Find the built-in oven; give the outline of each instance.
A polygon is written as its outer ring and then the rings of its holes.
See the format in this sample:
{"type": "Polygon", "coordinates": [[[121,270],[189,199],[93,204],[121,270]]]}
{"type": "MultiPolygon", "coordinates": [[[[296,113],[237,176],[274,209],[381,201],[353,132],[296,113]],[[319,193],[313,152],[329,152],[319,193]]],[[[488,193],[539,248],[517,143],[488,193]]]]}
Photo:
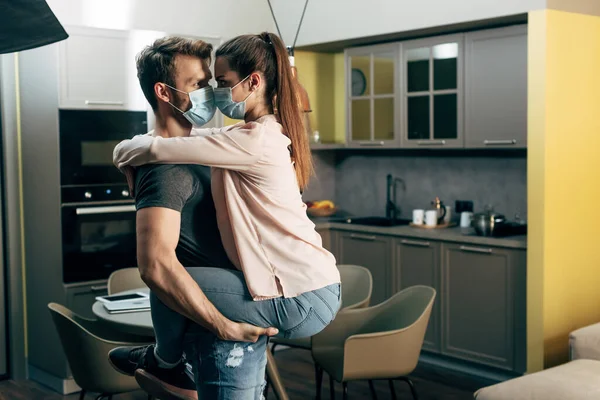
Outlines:
{"type": "Polygon", "coordinates": [[[61,189],[62,248],[63,260],[63,279],[65,283],[81,282],[107,279],[114,270],[136,266],[136,247],[135,204],[129,193],[125,178],[113,164],[112,158],[114,147],[121,141],[147,132],[147,112],[94,110],[59,110],[61,189]]]}
{"type": "Polygon", "coordinates": [[[115,167],[112,159],[114,147],[122,140],[129,139],[135,135],[147,133],[147,113],[138,111],[88,110],[59,110],[60,149],[61,186],[106,184],[122,182],[123,176],[115,167]]]}
{"type": "Polygon", "coordinates": [[[62,204],[62,228],[63,282],[68,283],[107,279],[113,271],[123,268],[136,267],[136,211],[135,206],[132,202],[112,203],[97,202],[85,204],[62,204]]]}

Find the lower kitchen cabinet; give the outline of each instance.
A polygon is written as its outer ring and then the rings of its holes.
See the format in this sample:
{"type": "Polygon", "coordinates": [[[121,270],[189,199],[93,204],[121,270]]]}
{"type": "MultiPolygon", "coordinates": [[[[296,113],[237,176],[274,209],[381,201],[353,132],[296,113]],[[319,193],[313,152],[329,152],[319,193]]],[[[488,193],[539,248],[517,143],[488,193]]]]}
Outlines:
{"type": "Polygon", "coordinates": [[[442,244],[442,251],[442,328],[442,354],[510,370],[524,372],[525,366],[525,277],[526,260],[525,251],[468,245],[452,244],[442,244]]]}
{"type": "Polygon", "coordinates": [[[394,274],[394,292],[398,292],[408,287],[418,285],[423,285],[433,287],[437,293],[428,326],[423,345],[423,349],[433,352],[439,353],[441,344],[440,331],[440,324],[441,320],[440,309],[441,292],[440,291],[441,284],[440,263],[440,243],[418,239],[402,239],[396,238],[394,241],[394,257],[395,263],[393,272],[394,274]]]}
{"type": "Polygon", "coordinates": [[[332,237],[331,239],[332,234],[330,230],[326,228],[324,229],[316,229],[317,233],[321,236],[323,249],[324,248],[329,251],[332,252],[332,237]]]}
{"type": "Polygon", "coordinates": [[[391,267],[391,240],[389,237],[360,233],[341,231],[335,232],[336,248],[337,246],[336,256],[338,264],[350,264],[362,266],[366,268],[371,272],[373,279],[373,290],[371,300],[371,305],[375,305],[382,302],[388,298],[392,292],[391,267]]]}
{"type": "Polygon", "coordinates": [[[100,281],[90,285],[71,287],[67,289],[67,307],[75,313],[88,318],[96,318],[91,310],[97,296],[102,296],[107,295],[107,285],[106,281],[100,281]]]}

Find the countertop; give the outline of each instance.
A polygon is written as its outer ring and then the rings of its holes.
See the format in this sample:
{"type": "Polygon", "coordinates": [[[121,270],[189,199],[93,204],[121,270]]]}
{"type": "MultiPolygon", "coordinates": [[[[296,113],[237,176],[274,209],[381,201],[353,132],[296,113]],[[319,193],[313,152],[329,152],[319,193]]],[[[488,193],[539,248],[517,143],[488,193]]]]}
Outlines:
{"type": "Polygon", "coordinates": [[[387,227],[371,226],[333,222],[325,218],[314,218],[313,221],[318,229],[331,229],[381,235],[441,241],[477,245],[517,249],[527,249],[527,235],[522,235],[498,238],[477,236],[472,228],[458,228],[460,227],[431,229],[420,228],[403,225],[404,226],[387,227]]]}

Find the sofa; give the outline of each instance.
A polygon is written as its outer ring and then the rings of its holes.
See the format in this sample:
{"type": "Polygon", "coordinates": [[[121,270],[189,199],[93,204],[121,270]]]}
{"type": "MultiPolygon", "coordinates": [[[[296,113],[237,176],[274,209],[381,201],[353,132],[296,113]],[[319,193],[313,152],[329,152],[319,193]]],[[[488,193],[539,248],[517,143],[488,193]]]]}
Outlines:
{"type": "Polygon", "coordinates": [[[569,355],[570,361],[565,364],[513,379],[480,389],[473,396],[477,400],[600,400],[600,323],[572,331],[569,337],[569,355]]]}

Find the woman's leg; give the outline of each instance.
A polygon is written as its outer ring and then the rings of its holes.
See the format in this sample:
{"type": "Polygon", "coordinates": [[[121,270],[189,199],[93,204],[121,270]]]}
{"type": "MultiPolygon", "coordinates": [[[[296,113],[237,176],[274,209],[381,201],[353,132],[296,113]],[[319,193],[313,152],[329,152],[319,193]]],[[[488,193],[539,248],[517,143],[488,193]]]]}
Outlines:
{"type": "Polygon", "coordinates": [[[183,344],[186,331],[190,321],[185,317],[167,306],[152,292],[150,294],[151,313],[155,334],[156,346],[154,352],[159,363],[166,367],[169,365],[174,366],[181,361],[183,354],[183,344]]]}
{"type": "MultiPolygon", "coordinates": [[[[224,316],[236,322],[243,322],[262,327],[277,327],[280,331],[280,335],[288,337],[305,337],[318,333],[334,318],[339,308],[340,300],[340,285],[333,285],[292,298],[279,298],[261,301],[254,301],[249,292],[242,273],[238,271],[216,268],[186,268],[190,274],[199,285],[207,297],[224,316]]],[[[188,338],[191,342],[191,349],[187,352],[197,372],[199,394],[204,398],[216,399],[249,400],[259,399],[264,383],[267,338],[262,336],[257,343],[243,343],[220,340],[197,324],[190,324],[188,331],[188,338]]],[[[155,324],[162,323],[157,320],[155,324]]]]}

